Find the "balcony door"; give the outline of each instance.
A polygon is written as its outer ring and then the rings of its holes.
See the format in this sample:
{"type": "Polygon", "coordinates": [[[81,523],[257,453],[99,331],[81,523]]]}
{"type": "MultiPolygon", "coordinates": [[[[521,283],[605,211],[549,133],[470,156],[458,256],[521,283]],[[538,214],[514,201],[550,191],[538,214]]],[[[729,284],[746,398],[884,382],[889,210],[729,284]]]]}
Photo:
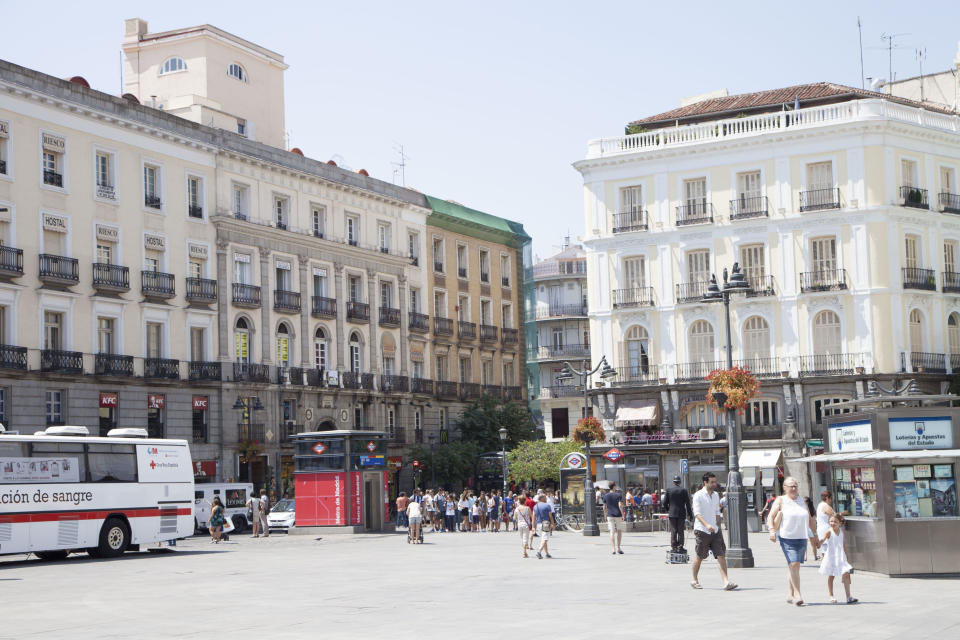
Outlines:
{"type": "Polygon", "coordinates": [[[562,305],[562,292],[563,290],[561,285],[551,285],[549,289],[549,306],[552,311],[559,309],[562,305]]]}
{"type": "Polygon", "coordinates": [[[625,259],[623,263],[623,288],[632,290],[645,288],[645,262],[643,257],[625,259]]]}
{"type": "Polygon", "coordinates": [[[764,245],[749,245],[741,247],[740,252],[740,263],[744,274],[752,290],[757,290],[763,287],[765,276],[764,251],[764,245]]]}
{"type": "Polygon", "coordinates": [[[706,206],[706,178],[699,178],[692,180],[687,180],[683,182],[683,191],[685,204],[688,208],[688,215],[701,215],[705,212],[706,206]]]}
{"type": "Polygon", "coordinates": [[[559,353],[563,350],[564,344],[564,332],[562,328],[552,328],[552,339],[551,343],[555,353],[559,353]]]}
{"type": "MultiPolygon", "coordinates": [[[[747,319],[743,331],[743,356],[747,359],[765,359],[770,357],[770,331],[769,326],[765,319],[760,316],[754,316],[747,319]]],[[[755,367],[750,367],[755,373],[759,370],[755,367]]],[[[756,366],[762,366],[758,362],[756,366]]]]}
{"type": "Polygon", "coordinates": [[[839,355],[843,350],[841,326],[839,316],[831,310],[820,311],[814,318],[813,335],[813,346],[815,355],[820,356],[839,355]]]}
{"type": "Polygon", "coordinates": [[[807,190],[833,189],[834,184],[832,166],[832,162],[809,163],[806,168],[807,190]]]}
{"type": "Polygon", "coordinates": [[[689,355],[691,363],[702,363],[714,361],[715,351],[714,331],[712,326],[707,322],[703,320],[697,320],[691,326],[689,336],[689,355]]]}
{"type": "Polygon", "coordinates": [[[816,238],[811,241],[812,266],[815,273],[822,274],[835,271],[838,267],[836,241],[835,237],[829,237],[825,238],[816,238]]]}
{"type": "Polygon", "coordinates": [[[912,269],[920,268],[919,238],[915,236],[909,235],[905,237],[905,267],[912,269]]]}
{"type": "Polygon", "coordinates": [[[63,314],[55,312],[44,312],[44,349],[49,350],[63,350],[63,314]]]}
{"type": "Polygon", "coordinates": [[[704,250],[700,251],[692,251],[687,253],[687,274],[689,283],[704,283],[709,281],[710,277],[710,254],[709,250],[704,250]]]}
{"type": "Polygon", "coordinates": [[[740,201],[740,205],[746,210],[746,205],[752,201],[752,199],[761,197],[762,193],[760,178],[760,171],[753,172],[741,173],[737,175],[738,197],[740,201]]]}
{"type": "Polygon", "coordinates": [[[642,326],[634,326],[629,329],[625,337],[626,357],[628,368],[628,379],[643,376],[649,373],[649,337],[647,332],[642,326]]]}
{"type": "Polygon", "coordinates": [[[923,316],[919,310],[913,309],[909,316],[909,348],[912,353],[919,353],[924,351],[924,341],[923,316]]]}

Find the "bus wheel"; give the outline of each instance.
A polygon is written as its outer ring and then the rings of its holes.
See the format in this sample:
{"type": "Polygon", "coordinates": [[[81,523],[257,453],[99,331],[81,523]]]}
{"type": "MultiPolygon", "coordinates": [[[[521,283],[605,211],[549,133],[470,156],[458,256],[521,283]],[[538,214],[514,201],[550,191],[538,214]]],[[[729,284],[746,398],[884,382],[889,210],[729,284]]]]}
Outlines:
{"type": "Polygon", "coordinates": [[[123,554],[126,550],[129,544],[129,530],[126,524],[121,520],[117,518],[108,518],[101,530],[99,544],[97,548],[97,557],[115,557],[123,554]]]}
{"type": "Polygon", "coordinates": [[[35,554],[40,560],[49,561],[63,560],[67,557],[69,552],[66,550],[55,550],[51,551],[35,552],[35,554]]]}
{"type": "Polygon", "coordinates": [[[245,531],[247,527],[247,522],[245,517],[239,514],[237,514],[232,517],[232,522],[237,533],[241,533],[245,531]]]}

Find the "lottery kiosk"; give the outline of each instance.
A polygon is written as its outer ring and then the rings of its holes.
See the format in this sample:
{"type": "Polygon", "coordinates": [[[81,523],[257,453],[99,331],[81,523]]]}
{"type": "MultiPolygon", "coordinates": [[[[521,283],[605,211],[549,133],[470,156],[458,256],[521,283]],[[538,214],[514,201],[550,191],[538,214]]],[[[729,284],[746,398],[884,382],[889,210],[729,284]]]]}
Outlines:
{"type": "Polygon", "coordinates": [[[826,453],[798,459],[816,465],[824,472],[833,495],[833,508],[845,517],[846,546],[850,561],[855,569],[897,576],[960,573],[960,556],[956,544],[960,537],[960,515],[957,498],[957,477],[960,464],[960,408],[952,408],[944,401],[951,396],[887,396],[837,403],[836,410],[853,411],[828,418],[825,436],[826,453]]]}
{"type": "Polygon", "coordinates": [[[294,436],[295,508],[295,525],[290,533],[356,533],[366,531],[380,531],[390,527],[388,496],[388,471],[386,463],[387,435],[381,432],[341,430],[301,433],[294,436]]]}

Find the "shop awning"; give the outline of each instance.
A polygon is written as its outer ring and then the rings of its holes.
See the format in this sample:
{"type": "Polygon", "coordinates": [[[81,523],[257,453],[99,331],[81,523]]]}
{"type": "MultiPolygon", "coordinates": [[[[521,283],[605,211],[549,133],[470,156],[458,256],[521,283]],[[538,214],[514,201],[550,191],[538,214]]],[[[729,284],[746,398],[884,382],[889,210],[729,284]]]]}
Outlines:
{"type": "Polygon", "coordinates": [[[659,422],[659,403],[655,400],[627,400],[619,403],[616,414],[615,422],[615,426],[620,428],[629,427],[638,427],[657,426],[659,422]]]}
{"type": "Polygon", "coordinates": [[[740,468],[745,470],[748,468],[774,468],[781,465],[783,453],[781,449],[745,449],[740,453],[739,464],[740,468]]]}
{"type": "Polygon", "coordinates": [[[945,449],[941,450],[913,450],[891,451],[875,451],[823,454],[793,459],[790,462],[828,462],[858,460],[895,459],[914,459],[948,457],[960,457],[960,449],[945,449]]]}

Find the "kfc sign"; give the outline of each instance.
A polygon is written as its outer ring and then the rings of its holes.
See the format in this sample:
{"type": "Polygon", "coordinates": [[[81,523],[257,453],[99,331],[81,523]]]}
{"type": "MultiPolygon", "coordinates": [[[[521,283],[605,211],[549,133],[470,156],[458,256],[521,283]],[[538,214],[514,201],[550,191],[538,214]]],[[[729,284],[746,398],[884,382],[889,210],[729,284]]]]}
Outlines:
{"type": "Polygon", "coordinates": [[[193,410],[204,411],[208,410],[209,399],[205,396],[193,396],[192,402],[193,410]]]}
{"type": "Polygon", "coordinates": [[[165,405],[165,396],[163,395],[148,394],[147,398],[148,400],[148,408],[153,409],[163,409],[165,405]]]}
{"type": "Polygon", "coordinates": [[[194,477],[216,477],[217,460],[193,460],[194,470],[194,477]]]}
{"type": "Polygon", "coordinates": [[[118,394],[114,393],[100,393],[99,398],[99,406],[102,408],[118,408],[118,394]]]}

